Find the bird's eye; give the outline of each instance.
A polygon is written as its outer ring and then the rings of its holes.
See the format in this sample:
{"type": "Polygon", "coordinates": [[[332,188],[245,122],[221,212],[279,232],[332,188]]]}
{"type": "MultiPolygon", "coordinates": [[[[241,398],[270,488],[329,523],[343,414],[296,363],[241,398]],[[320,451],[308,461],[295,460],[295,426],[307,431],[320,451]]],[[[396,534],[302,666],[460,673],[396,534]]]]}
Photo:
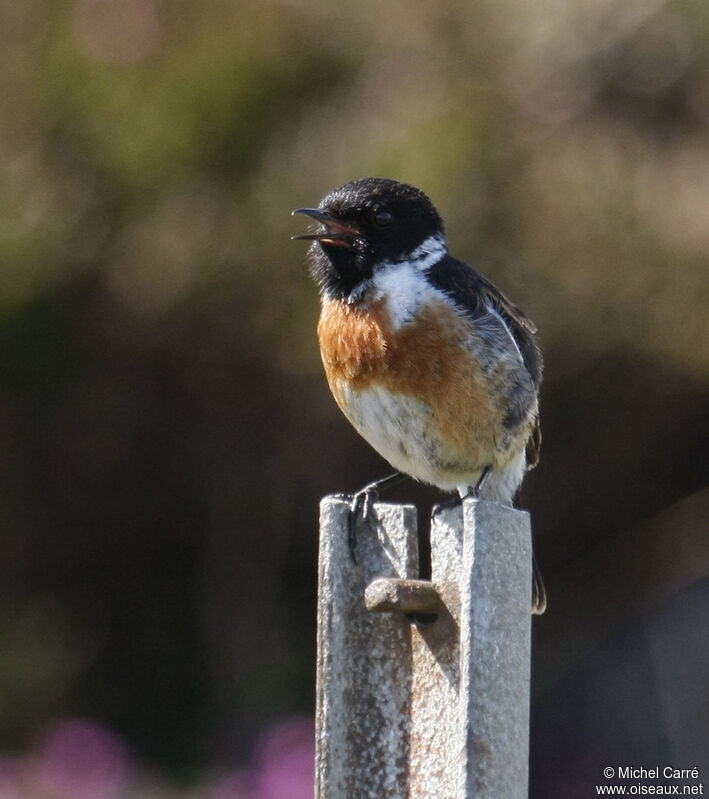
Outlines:
{"type": "Polygon", "coordinates": [[[388,227],[392,223],[393,219],[392,214],[385,210],[376,210],[373,214],[373,221],[376,227],[381,229],[388,227]]]}

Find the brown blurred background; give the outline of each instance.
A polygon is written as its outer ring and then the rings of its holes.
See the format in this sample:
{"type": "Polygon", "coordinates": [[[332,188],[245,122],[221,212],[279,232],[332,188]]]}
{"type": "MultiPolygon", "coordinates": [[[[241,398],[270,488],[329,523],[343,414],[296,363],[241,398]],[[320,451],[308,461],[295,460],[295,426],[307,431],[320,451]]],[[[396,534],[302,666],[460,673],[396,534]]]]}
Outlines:
{"type": "MultiPolygon", "coordinates": [[[[321,373],[314,331],[319,302],[304,265],[304,247],[288,238],[303,227],[288,214],[349,179],[377,174],[411,182],[427,191],[447,222],[452,251],[487,274],[537,322],[546,354],[542,463],[524,484],[523,501],[532,513],[538,556],[548,584],[549,611],[534,623],[531,795],[537,799],[591,796],[605,765],[697,767],[709,784],[709,7],[705,0],[539,0],[331,3],[318,0],[122,0],[0,0],[0,747],[0,780],[26,798],[59,730],[103,743],[117,773],[114,794],[138,796],[135,779],[152,785],[150,796],[287,797],[239,780],[255,760],[272,758],[262,736],[284,721],[312,716],[318,498],[326,493],[355,489],[388,468],[350,428],[333,403],[321,373]],[[234,768],[241,777],[218,784],[234,768]]],[[[46,781],[41,796],[79,796],[46,781]]]]}

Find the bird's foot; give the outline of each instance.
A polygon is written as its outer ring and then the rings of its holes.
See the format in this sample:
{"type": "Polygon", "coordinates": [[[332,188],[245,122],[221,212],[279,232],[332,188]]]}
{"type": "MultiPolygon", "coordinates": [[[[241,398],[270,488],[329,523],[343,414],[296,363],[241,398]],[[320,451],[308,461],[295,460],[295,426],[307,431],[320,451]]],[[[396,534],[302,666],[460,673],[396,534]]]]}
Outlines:
{"type": "Polygon", "coordinates": [[[358,520],[368,521],[372,513],[374,502],[378,500],[380,492],[395,485],[408,477],[399,471],[370,483],[354,494],[349,496],[350,504],[347,523],[348,540],[348,546],[353,563],[357,563],[356,555],[357,537],[356,538],[358,520]]]}
{"type": "Polygon", "coordinates": [[[471,498],[479,498],[483,487],[489,478],[493,468],[489,465],[483,469],[480,477],[476,483],[462,499],[471,498]]]}
{"type": "Polygon", "coordinates": [[[463,498],[459,496],[455,496],[433,505],[431,513],[431,520],[434,521],[441,512],[460,506],[463,502],[463,498]]]}
{"type": "Polygon", "coordinates": [[[486,466],[483,470],[480,477],[475,485],[470,487],[466,493],[434,505],[432,509],[432,519],[435,519],[439,513],[445,510],[457,507],[462,504],[464,500],[471,498],[479,499],[481,489],[487,480],[492,470],[492,466],[486,466]]]}

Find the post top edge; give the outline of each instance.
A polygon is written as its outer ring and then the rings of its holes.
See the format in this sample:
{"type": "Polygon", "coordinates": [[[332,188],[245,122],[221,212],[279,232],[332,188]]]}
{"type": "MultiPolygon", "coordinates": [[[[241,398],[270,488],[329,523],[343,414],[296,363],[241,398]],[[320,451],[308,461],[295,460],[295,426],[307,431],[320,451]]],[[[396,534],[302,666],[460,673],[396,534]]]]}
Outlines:
{"type": "Polygon", "coordinates": [[[528,513],[527,509],[518,507],[502,502],[495,500],[479,497],[468,496],[463,499],[463,504],[467,505],[494,506],[504,510],[528,513]]]}
{"type": "MultiPolygon", "coordinates": [[[[344,506],[349,507],[352,501],[352,495],[342,494],[332,494],[321,497],[320,504],[320,508],[331,507],[340,507],[344,506]]],[[[386,510],[391,509],[400,508],[404,509],[408,512],[416,512],[416,506],[412,503],[408,503],[386,502],[376,501],[373,507],[379,507],[386,510]]]]}

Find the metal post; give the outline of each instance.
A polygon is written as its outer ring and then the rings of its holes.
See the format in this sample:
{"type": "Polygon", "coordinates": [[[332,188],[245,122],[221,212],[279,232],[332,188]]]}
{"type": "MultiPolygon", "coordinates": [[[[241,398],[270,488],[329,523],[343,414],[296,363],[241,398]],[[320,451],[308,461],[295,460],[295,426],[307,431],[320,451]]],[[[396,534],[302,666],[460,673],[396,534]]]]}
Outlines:
{"type": "Polygon", "coordinates": [[[409,799],[521,799],[527,796],[529,704],[531,573],[531,538],[528,514],[487,501],[467,500],[462,508],[440,511],[432,527],[432,583],[417,580],[416,515],[413,507],[377,504],[370,520],[358,528],[357,565],[349,555],[346,529],[348,502],[328,497],[321,504],[320,574],[319,578],[316,799],[409,799]]]}
{"type": "Polygon", "coordinates": [[[403,616],[368,613],[364,603],[365,587],[376,577],[404,577],[418,572],[418,555],[414,537],[410,534],[416,525],[416,509],[410,506],[377,505],[371,524],[358,526],[357,564],[352,561],[347,542],[347,523],[349,503],[337,498],[326,498],[321,503],[319,579],[316,740],[316,796],[322,799],[357,799],[407,796],[411,692],[411,631],[409,622],[403,616]]]}

